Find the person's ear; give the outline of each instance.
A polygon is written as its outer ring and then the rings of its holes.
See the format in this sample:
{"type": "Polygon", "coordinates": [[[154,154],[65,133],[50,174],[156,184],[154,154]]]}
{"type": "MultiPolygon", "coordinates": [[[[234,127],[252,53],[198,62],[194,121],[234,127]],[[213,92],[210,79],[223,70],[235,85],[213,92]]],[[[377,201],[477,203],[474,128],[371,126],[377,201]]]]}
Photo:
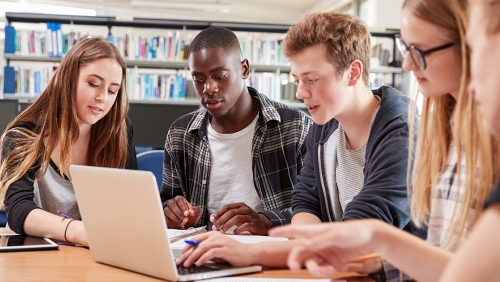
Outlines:
{"type": "Polygon", "coordinates": [[[363,77],[362,78],[363,73],[363,69],[364,67],[361,61],[356,59],[357,60],[352,61],[350,65],[348,70],[349,72],[349,86],[353,86],[357,84],[359,82],[357,81],[362,81],[363,77]]]}
{"type": "Polygon", "coordinates": [[[242,72],[242,77],[243,79],[247,79],[249,77],[250,71],[249,67],[249,63],[247,59],[243,59],[241,62],[242,72]]]}

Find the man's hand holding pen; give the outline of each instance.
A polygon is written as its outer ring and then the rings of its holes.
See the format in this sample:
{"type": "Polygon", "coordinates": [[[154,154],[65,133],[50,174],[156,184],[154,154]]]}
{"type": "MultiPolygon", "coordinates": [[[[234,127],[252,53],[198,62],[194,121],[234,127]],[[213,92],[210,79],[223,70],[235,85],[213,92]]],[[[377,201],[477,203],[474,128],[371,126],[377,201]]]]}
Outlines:
{"type": "Polygon", "coordinates": [[[203,212],[201,207],[192,205],[182,196],[176,196],[175,198],[171,199],[167,202],[167,206],[165,207],[164,212],[167,222],[167,226],[170,228],[179,229],[183,229],[188,228],[193,226],[197,223],[203,212]]]}

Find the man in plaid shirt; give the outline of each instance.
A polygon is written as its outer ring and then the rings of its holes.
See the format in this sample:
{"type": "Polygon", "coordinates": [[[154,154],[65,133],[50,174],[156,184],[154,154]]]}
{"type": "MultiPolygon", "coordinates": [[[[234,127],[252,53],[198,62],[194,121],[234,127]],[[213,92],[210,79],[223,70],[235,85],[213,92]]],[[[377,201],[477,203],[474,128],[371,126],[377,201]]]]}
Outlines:
{"type": "Polygon", "coordinates": [[[245,84],[251,70],[247,59],[242,59],[240,45],[234,33],[224,28],[212,27],[199,32],[190,45],[189,64],[195,90],[203,108],[183,116],[173,123],[166,138],[164,159],[163,182],[160,194],[168,227],[181,229],[208,224],[224,233],[235,226],[234,233],[248,231],[253,234],[265,235],[271,227],[291,223],[291,200],[292,190],[303,164],[306,137],[313,120],[302,111],[271,100],[245,84]]]}

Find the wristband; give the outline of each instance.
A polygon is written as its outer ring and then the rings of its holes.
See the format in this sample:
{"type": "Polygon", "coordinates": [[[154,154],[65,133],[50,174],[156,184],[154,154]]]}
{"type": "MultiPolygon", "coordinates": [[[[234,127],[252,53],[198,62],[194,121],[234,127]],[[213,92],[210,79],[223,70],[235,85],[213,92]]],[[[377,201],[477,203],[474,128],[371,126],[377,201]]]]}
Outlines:
{"type": "Polygon", "coordinates": [[[73,219],[69,221],[65,229],[64,236],[65,241],[69,243],[71,243],[67,238],[67,231],[70,224],[70,223],[74,221],[74,219],[73,219]]]}

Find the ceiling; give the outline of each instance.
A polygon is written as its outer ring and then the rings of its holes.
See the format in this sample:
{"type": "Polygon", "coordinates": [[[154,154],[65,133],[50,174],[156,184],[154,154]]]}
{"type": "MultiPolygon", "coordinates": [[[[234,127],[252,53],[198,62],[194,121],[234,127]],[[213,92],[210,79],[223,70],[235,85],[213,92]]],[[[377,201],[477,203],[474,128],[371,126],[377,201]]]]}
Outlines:
{"type": "Polygon", "coordinates": [[[40,12],[37,4],[57,5],[71,7],[91,9],[96,10],[98,16],[106,16],[156,18],[184,19],[223,21],[254,22],[292,24],[297,22],[309,13],[335,9],[343,6],[353,0],[143,0],[74,0],[70,1],[56,0],[0,0],[0,19],[6,12],[40,12]]]}

